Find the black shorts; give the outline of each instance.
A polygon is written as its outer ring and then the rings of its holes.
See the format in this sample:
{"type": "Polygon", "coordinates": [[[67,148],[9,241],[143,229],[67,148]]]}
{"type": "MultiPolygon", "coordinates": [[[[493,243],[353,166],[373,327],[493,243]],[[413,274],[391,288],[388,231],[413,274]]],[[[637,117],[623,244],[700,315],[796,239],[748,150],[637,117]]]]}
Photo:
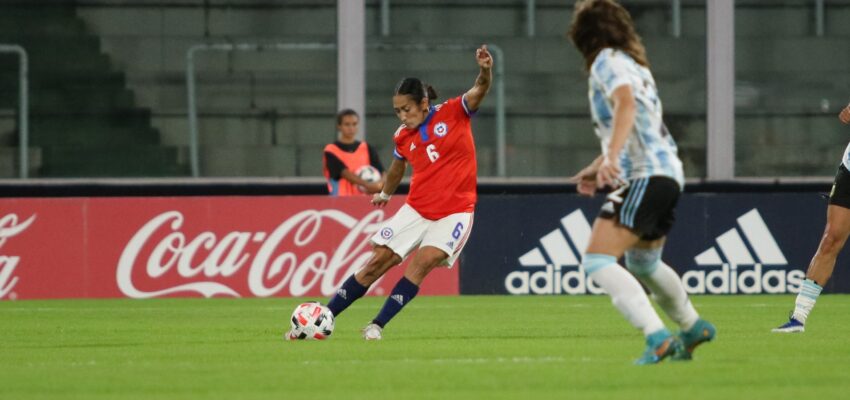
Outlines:
{"type": "Polygon", "coordinates": [[[841,207],[850,209],[850,172],[842,163],[839,167],[835,177],[833,185],[829,195],[829,204],[833,204],[841,207]]]}
{"type": "Polygon", "coordinates": [[[630,180],[628,185],[621,187],[608,195],[605,203],[599,213],[598,218],[615,220],[619,224],[626,227],[635,233],[643,240],[655,240],[666,236],[670,231],[675,220],[675,210],[680,194],[679,184],[671,178],[660,176],[630,180]]]}

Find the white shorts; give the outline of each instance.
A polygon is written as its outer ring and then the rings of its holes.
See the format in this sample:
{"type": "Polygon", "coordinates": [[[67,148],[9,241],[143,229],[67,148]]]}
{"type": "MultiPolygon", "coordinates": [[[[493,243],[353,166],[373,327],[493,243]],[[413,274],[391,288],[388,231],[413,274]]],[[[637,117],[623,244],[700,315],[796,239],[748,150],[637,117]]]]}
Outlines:
{"type": "Polygon", "coordinates": [[[382,245],[387,247],[404,259],[417,247],[432,246],[445,252],[448,256],[442,264],[451,267],[457,259],[468,239],[472,226],[474,213],[456,213],[435,221],[426,219],[405,203],[394,216],[383,224],[371,239],[373,245],[382,245]]]}

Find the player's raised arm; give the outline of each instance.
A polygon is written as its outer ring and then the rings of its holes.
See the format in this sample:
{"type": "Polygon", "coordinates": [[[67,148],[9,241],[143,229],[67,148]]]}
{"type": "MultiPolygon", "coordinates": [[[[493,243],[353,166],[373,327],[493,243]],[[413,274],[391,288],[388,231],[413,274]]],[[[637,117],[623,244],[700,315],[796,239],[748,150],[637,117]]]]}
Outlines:
{"type": "Polygon", "coordinates": [[[467,107],[470,113],[476,111],[489,90],[492,80],[492,70],[493,60],[491,55],[487,49],[486,45],[483,45],[476,50],[476,60],[480,68],[479,74],[473,87],[465,93],[465,98],[467,107]]]}
{"type": "Polygon", "coordinates": [[[386,173],[382,191],[373,195],[372,204],[382,208],[389,200],[392,194],[394,194],[397,189],[406,170],[407,162],[399,159],[393,159],[393,161],[386,173]]]}

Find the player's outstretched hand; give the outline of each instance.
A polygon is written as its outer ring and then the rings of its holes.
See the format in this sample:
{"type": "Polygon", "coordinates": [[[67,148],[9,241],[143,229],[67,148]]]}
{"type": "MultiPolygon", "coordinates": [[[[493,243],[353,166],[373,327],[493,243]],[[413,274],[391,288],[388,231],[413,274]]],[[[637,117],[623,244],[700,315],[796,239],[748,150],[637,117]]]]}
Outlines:
{"type": "Polygon", "coordinates": [[[585,196],[589,197],[593,197],[597,190],[597,186],[595,180],[582,180],[577,183],[577,190],[579,194],[585,196]]]}
{"type": "Polygon", "coordinates": [[[849,104],[840,112],[839,117],[840,121],[844,124],[850,124],[850,104],[849,104]]]}
{"type": "Polygon", "coordinates": [[[381,193],[377,193],[373,195],[373,197],[371,201],[372,204],[379,208],[383,208],[387,204],[389,200],[389,196],[382,196],[382,191],[381,193]]]}
{"type": "Polygon", "coordinates": [[[596,182],[596,170],[587,167],[572,177],[570,178],[570,182],[575,183],[577,191],[580,195],[591,197],[595,195],[597,189],[596,182]]]}
{"type": "Polygon", "coordinates": [[[487,49],[486,43],[476,50],[476,60],[478,64],[481,68],[485,68],[488,69],[492,68],[493,62],[492,56],[487,49]]]}
{"type": "Polygon", "coordinates": [[[620,177],[621,171],[618,159],[615,157],[605,156],[602,162],[597,173],[596,183],[598,188],[603,188],[607,186],[614,188],[618,187],[620,184],[620,177]]]}

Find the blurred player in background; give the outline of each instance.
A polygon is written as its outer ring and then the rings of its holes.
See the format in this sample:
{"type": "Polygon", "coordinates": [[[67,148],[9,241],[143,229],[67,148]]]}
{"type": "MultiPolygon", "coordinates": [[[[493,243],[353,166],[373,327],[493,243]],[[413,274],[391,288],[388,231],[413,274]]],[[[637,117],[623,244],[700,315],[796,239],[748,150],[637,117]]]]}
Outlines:
{"type": "Polygon", "coordinates": [[[425,277],[437,266],[452,266],[468,239],[472,226],[474,209],[477,199],[477,163],[470,119],[479,107],[490,87],[492,79],[492,58],[485,45],[476,49],[475,58],[480,70],[473,87],[462,96],[449,99],[441,104],[434,104],[437,95],[433,88],[416,78],[405,78],[397,85],[393,98],[393,108],[402,123],[394,135],[394,159],[387,172],[383,190],[372,198],[372,203],[383,208],[397,188],[409,163],[413,169],[409,194],[406,202],[393,217],[384,223],[372,238],[374,248],[372,257],[364,267],[346,280],[327,305],[336,317],[357,299],[363,296],[371,285],[391,268],[399,264],[414,250],[418,250],[378,314],[363,330],[365,340],[380,340],[386,324],[416,296],[425,277]]]}
{"type": "MultiPolygon", "coordinates": [[[[850,170],[850,143],[843,154],[842,162],[838,168],[830,194],[827,210],[827,221],[824,232],[817,250],[810,262],[807,273],[795,302],[795,308],[790,317],[788,322],[772,330],[773,332],[782,333],[804,332],[804,325],[822,290],[830,278],[834,269],[837,257],[850,234],[850,170]]],[[[845,124],[850,124],[850,103],[839,114],[840,121],[845,124]]]]}
{"type": "Polygon", "coordinates": [[[358,131],[359,117],[355,110],[345,109],[338,113],[336,119],[337,123],[338,139],[333,143],[326,145],[323,155],[323,173],[327,181],[329,194],[333,196],[349,196],[367,194],[372,194],[380,192],[382,185],[381,175],[383,171],[383,167],[375,149],[366,143],[358,141],[356,137],[358,131]]]}
{"type": "Polygon", "coordinates": [[[662,107],[640,37],[636,34],[629,13],[613,0],[586,0],[577,2],[568,36],[584,58],[589,77],[589,97],[596,134],[601,139],[602,155],[573,177],[580,195],[593,196],[599,188],[613,187],[593,225],[590,241],[582,262],[586,273],[611,296],[613,304],[630,323],[645,334],[647,349],[635,364],[654,364],[669,356],[679,359],[690,359],[695,347],[714,338],[716,330],[712,324],[700,318],[690,301],[677,273],[660,259],[665,241],[674,220],[674,210],[684,184],[684,176],[676,145],[662,121],[662,107]],[[672,335],[657,314],[636,277],[648,287],[663,310],[682,329],[677,337],[672,335]],[[627,271],[618,264],[618,259],[624,255],[627,271]]]}

